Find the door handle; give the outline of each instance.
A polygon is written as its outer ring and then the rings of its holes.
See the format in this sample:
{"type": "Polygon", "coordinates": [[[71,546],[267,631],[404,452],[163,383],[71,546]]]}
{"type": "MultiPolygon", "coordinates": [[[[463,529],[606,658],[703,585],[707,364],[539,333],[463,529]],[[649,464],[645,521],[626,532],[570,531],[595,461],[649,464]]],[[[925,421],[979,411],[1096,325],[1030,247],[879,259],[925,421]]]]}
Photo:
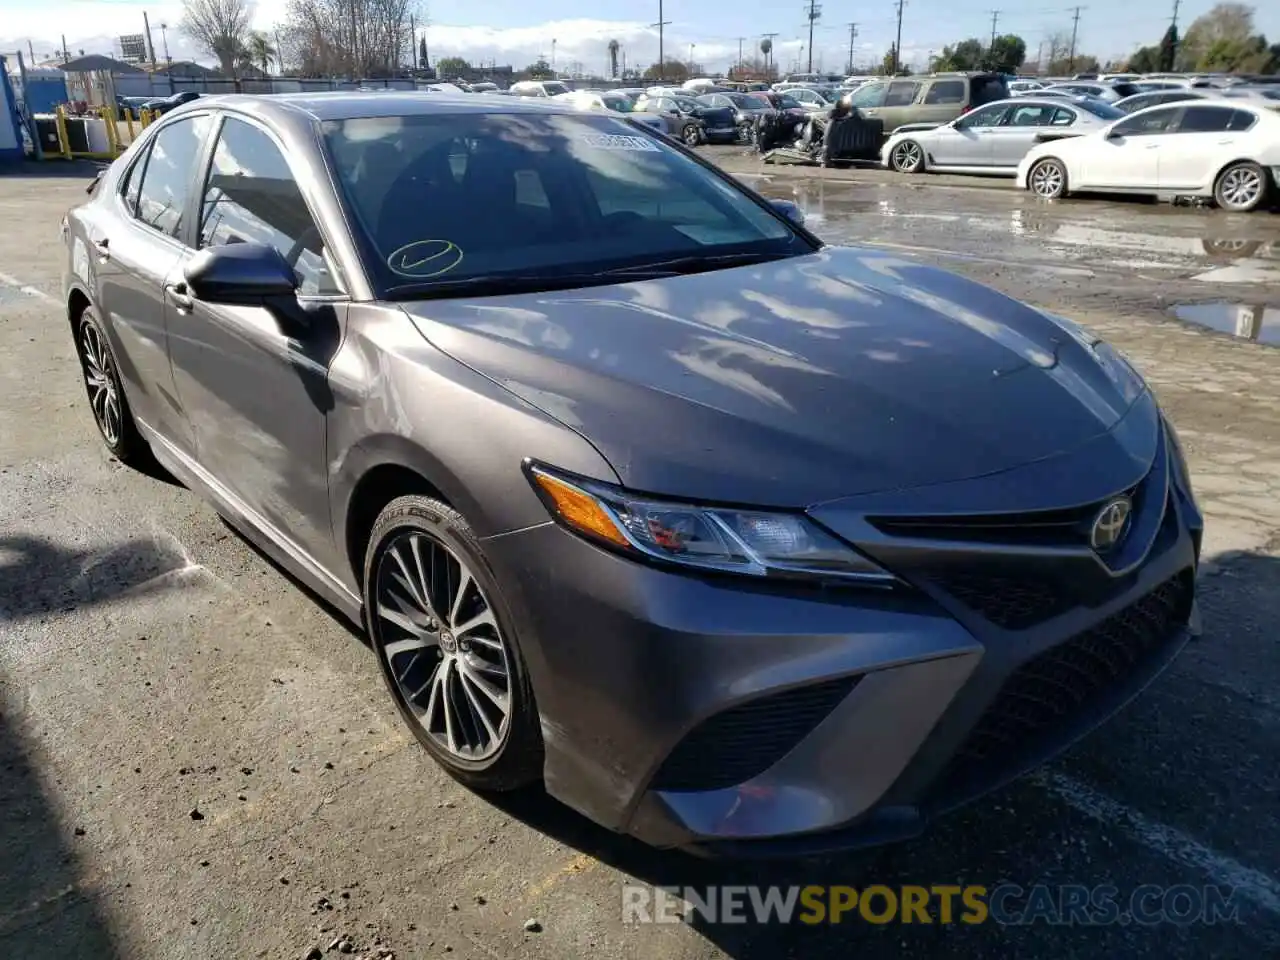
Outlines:
{"type": "Polygon", "coordinates": [[[1151,150],[1158,149],[1160,144],[1148,144],[1144,149],[1151,150]]]}
{"type": "Polygon", "coordinates": [[[189,310],[194,306],[194,301],[188,292],[188,289],[185,283],[179,283],[167,285],[165,289],[167,295],[180,312],[184,312],[189,310]]]}
{"type": "Polygon", "coordinates": [[[1234,143],[1234,138],[1230,138],[1217,141],[1217,145],[1222,146],[1230,145],[1234,143]]]}

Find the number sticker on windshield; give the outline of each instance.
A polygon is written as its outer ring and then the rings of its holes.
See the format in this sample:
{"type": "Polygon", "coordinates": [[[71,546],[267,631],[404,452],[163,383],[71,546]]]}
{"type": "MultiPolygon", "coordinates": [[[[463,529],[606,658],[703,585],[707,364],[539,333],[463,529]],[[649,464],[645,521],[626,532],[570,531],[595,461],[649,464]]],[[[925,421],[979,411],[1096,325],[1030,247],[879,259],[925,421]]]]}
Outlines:
{"type": "Polygon", "coordinates": [[[583,136],[583,141],[589,146],[604,150],[642,152],[660,152],[658,147],[652,142],[646,138],[637,136],[592,134],[583,136]]]}

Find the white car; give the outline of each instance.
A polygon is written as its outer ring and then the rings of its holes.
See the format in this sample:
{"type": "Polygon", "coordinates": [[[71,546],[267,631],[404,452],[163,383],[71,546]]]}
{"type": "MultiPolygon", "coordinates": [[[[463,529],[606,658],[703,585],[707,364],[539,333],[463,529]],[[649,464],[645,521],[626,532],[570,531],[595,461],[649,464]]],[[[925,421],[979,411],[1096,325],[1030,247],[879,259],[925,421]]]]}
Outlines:
{"type": "Polygon", "coordinates": [[[1008,81],[1008,88],[1011,95],[1020,95],[1033,93],[1044,88],[1046,84],[1038,80],[1018,79],[1008,81]]]}
{"type": "Polygon", "coordinates": [[[1139,110],[1088,136],[1041,144],[1033,148],[1018,165],[1017,184],[1045,199],[1055,199],[1076,191],[1210,197],[1222,208],[1240,213],[1254,210],[1265,202],[1280,175],[1280,114],[1247,100],[1212,99],[1176,103],[1139,110]]]}
{"type": "Polygon", "coordinates": [[[881,149],[882,166],[904,173],[930,171],[960,173],[1015,175],[1019,163],[1029,150],[1044,141],[1085,135],[1108,125],[1122,115],[1111,106],[1089,97],[1078,97],[1067,99],[1045,98],[1029,94],[990,103],[939,126],[909,125],[894,132],[881,149]]]}
{"type": "Polygon", "coordinates": [[[669,132],[668,124],[662,115],[637,111],[631,98],[623,94],[611,92],[573,91],[551,96],[552,100],[566,103],[578,110],[607,112],[626,115],[637,122],[653,128],[665,134],[669,132]]]}

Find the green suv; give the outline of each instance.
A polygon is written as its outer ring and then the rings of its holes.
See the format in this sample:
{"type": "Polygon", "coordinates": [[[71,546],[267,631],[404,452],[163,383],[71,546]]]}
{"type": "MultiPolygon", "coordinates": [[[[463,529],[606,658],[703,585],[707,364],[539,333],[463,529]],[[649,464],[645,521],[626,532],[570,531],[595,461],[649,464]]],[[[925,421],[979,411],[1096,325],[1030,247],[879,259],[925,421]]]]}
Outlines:
{"type": "Polygon", "coordinates": [[[886,137],[904,125],[933,126],[948,122],[976,107],[1011,96],[1004,75],[993,73],[941,73],[911,77],[889,78],[866,82],[848,95],[848,102],[864,116],[882,120],[886,137]]]}

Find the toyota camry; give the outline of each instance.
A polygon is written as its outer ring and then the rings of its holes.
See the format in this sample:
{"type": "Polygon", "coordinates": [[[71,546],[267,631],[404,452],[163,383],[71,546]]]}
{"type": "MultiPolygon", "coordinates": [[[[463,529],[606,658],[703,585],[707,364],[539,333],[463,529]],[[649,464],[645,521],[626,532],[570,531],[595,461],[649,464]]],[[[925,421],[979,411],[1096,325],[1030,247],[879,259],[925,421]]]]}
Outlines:
{"type": "Polygon", "coordinates": [[[1100,724],[1153,678],[1196,630],[1195,581],[1202,525],[1176,434],[1138,373],[1121,354],[1080,327],[947,272],[874,249],[829,247],[805,228],[797,208],[765,200],[674,142],[622,117],[533,100],[386,93],[202,98],[150,126],[65,219],[65,304],[91,411],[107,449],[126,463],[153,456],[295,576],[366,630],[394,705],[432,759],[475,790],[504,791],[535,782],[590,819],[653,844],[717,855],[796,854],[911,837],[933,817],[1025,773],[1100,724]]]}

